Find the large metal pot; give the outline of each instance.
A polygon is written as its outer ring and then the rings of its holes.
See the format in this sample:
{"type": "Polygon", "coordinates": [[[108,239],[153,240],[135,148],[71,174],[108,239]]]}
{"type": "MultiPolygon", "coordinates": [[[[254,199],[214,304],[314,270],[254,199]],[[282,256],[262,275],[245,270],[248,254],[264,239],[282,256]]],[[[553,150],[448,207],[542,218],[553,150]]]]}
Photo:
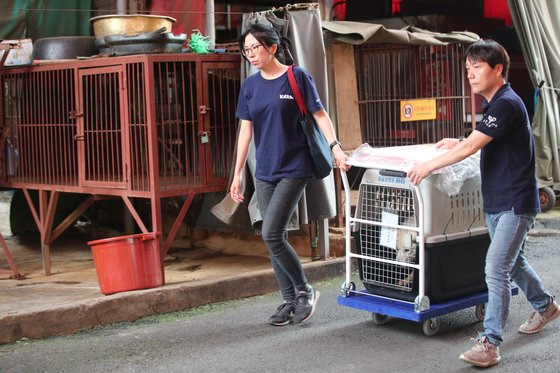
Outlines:
{"type": "Polygon", "coordinates": [[[98,54],[97,48],[95,45],[95,38],[87,36],[67,36],[63,37],[50,37],[37,39],[34,44],[33,53],[33,60],[46,60],[73,59],[82,56],[86,57],[98,54]]]}
{"type": "Polygon", "coordinates": [[[142,33],[133,36],[117,35],[108,36],[96,39],[95,44],[99,49],[101,53],[119,56],[123,55],[157,53],[181,53],[183,44],[186,40],[187,36],[183,34],[176,35],[170,32],[164,32],[164,27],[156,32],[146,33],[142,33]]]}
{"type": "Polygon", "coordinates": [[[169,33],[172,29],[172,24],[177,20],[171,17],[166,16],[148,15],[134,14],[132,15],[107,15],[90,18],[94,31],[95,37],[100,38],[111,35],[135,35],[148,32],[153,32],[162,28],[164,26],[169,33]]]}

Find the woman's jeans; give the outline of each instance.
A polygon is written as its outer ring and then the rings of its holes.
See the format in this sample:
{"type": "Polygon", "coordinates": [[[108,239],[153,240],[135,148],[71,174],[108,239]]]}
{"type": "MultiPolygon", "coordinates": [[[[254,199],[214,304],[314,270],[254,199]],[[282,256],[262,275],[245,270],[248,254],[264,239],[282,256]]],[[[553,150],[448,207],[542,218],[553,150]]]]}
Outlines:
{"type": "Polygon", "coordinates": [[[263,240],[269,250],[273,268],[279,285],[282,296],[286,302],[294,302],[296,291],[306,290],[307,280],[297,253],[288,241],[287,226],[309,179],[285,179],[273,182],[256,180],[256,187],[257,199],[263,220],[262,227],[262,234],[263,240]]]}
{"type": "Polygon", "coordinates": [[[510,283],[512,279],[523,292],[535,310],[541,312],[545,311],[553,298],[545,289],[543,283],[524,257],[524,244],[528,233],[535,221],[535,214],[524,214],[518,215],[512,210],[496,213],[486,214],[487,225],[491,241],[486,258],[486,264],[485,271],[488,290],[488,301],[485,314],[484,325],[484,331],[480,337],[487,337],[491,344],[500,345],[503,341],[502,335],[508,315],[511,297],[510,283]]]}

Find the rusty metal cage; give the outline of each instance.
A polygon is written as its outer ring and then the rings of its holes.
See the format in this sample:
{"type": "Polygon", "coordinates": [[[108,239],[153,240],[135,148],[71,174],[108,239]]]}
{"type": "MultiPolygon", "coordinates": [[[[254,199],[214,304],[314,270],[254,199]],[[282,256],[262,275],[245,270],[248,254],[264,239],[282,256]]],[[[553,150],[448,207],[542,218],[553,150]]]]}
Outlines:
{"type": "Polygon", "coordinates": [[[465,100],[470,97],[465,95],[464,64],[464,46],[460,44],[451,44],[443,46],[425,46],[369,43],[355,47],[356,71],[358,75],[358,100],[363,141],[373,146],[380,147],[430,143],[435,142],[444,137],[455,137],[463,135],[469,127],[465,115],[465,100]],[[436,99],[436,119],[406,122],[401,121],[400,111],[400,101],[412,99],[436,99]]]}
{"type": "Polygon", "coordinates": [[[67,192],[122,197],[142,231],[148,231],[128,197],[150,198],[152,218],[151,230],[161,231],[160,198],[187,195],[184,204],[166,242],[168,246],[188,208],[193,194],[225,190],[232,161],[237,125],[235,108],[240,85],[240,59],[238,55],[153,54],[66,62],[0,70],[2,136],[0,158],[0,188],[23,188],[42,236],[42,245],[47,246],[60,232],[49,233],[59,192],[67,192]],[[44,193],[36,212],[26,190],[38,190],[44,193]]]}
{"type": "Polygon", "coordinates": [[[76,191],[96,193],[102,191],[95,188],[124,189],[134,192],[149,192],[155,187],[170,194],[184,194],[185,188],[196,188],[204,192],[206,188],[223,187],[227,180],[236,133],[235,106],[239,84],[239,62],[202,62],[196,59],[182,56],[169,60],[162,58],[148,58],[141,62],[131,58],[118,61],[111,59],[106,61],[107,66],[82,63],[58,64],[6,71],[2,75],[4,126],[9,154],[5,157],[8,162],[2,169],[3,186],[55,189],[59,186],[78,187],[76,191]],[[157,173],[157,177],[151,177],[151,166],[157,173]],[[150,146],[158,150],[151,155],[150,146]]]}

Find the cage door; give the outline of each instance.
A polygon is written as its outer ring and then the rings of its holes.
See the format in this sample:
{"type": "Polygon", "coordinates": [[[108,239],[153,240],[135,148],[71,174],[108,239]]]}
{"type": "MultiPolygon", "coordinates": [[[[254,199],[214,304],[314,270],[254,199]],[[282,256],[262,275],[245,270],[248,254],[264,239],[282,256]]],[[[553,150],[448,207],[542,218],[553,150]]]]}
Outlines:
{"type": "Polygon", "coordinates": [[[123,117],[124,113],[122,95],[123,97],[122,71],[120,65],[100,68],[79,70],[80,94],[80,102],[78,134],[75,139],[79,142],[80,162],[80,176],[82,185],[94,187],[117,188],[126,188],[126,166],[123,151],[125,142],[123,125],[127,122],[123,117]]]}
{"type": "Polygon", "coordinates": [[[199,141],[203,147],[205,166],[204,170],[206,183],[210,185],[227,184],[232,163],[237,127],[237,122],[235,114],[240,85],[239,70],[239,63],[233,62],[223,62],[219,63],[203,63],[203,102],[199,109],[199,113],[203,119],[203,127],[199,134],[199,141]]]}

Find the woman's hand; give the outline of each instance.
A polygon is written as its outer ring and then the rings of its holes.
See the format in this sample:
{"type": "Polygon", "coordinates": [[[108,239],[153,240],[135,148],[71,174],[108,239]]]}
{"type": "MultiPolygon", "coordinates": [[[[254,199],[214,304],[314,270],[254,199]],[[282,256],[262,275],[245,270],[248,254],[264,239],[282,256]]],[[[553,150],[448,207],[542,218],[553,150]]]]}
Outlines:
{"type": "Polygon", "coordinates": [[[347,155],[343,152],[339,145],[337,145],[333,147],[333,154],[335,161],[337,167],[342,170],[345,171],[349,170],[352,167],[346,163],[349,159],[347,155]]]}
{"type": "Polygon", "coordinates": [[[231,184],[230,191],[230,196],[232,200],[238,203],[242,203],[244,201],[244,197],[242,193],[241,192],[241,185],[242,179],[241,175],[235,175],[233,179],[231,184]]]}

